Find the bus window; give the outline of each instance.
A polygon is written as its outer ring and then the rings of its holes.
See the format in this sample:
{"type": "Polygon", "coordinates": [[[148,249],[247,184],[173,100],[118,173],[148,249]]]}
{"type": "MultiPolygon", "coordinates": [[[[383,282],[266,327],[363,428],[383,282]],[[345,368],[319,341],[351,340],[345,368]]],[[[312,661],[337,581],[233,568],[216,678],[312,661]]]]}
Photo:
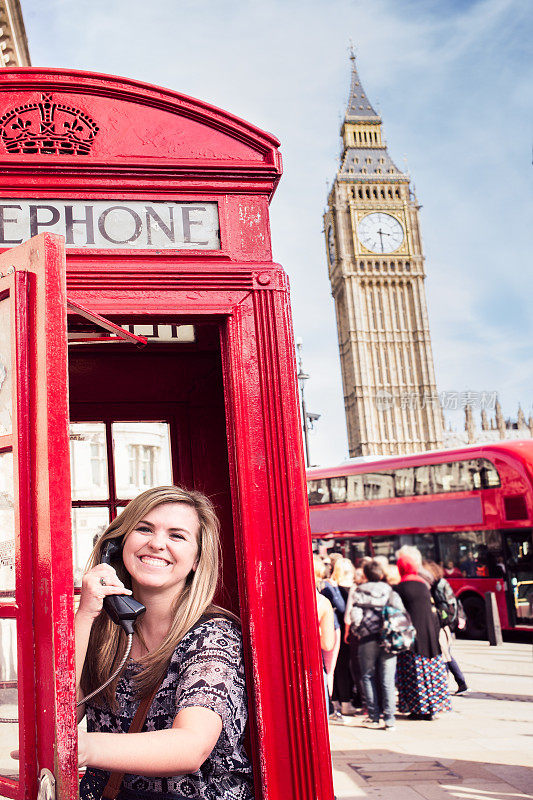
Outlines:
{"type": "Polygon", "coordinates": [[[405,535],[401,535],[398,537],[396,549],[398,549],[404,545],[409,545],[418,548],[424,560],[432,561],[436,561],[436,552],[435,539],[434,535],[430,533],[425,534],[405,535]]]}
{"type": "Polygon", "coordinates": [[[507,576],[511,587],[516,621],[520,624],[533,624],[533,552],[531,536],[531,528],[518,531],[505,532],[508,553],[507,568],[507,576]]]}
{"type": "Polygon", "coordinates": [[[414,468],[397,469],[394,474],[395,490],[395,495],[398,497],[405,497],[414,495],[414,485],[415,477],[414,468]]]}
{"type": "Polygon", "coordinates": [[[433,480],[433,470],[432,466],[425,465],[416,467],[414,471],[415,473],[415,480],[414,495],[426,495],[434,493],[433,480]]]}
{"type": "Polygon", "coordinates": [[[366,500],[373,500],[394,497],[394,479],[392,474],[382,473],[369,473],[363,475],[364,485],[364,496],[366,500]]]}
{"type": "Polygon", "coordinates": [[[458,463],[458,485],[460,491],[471,490],[479,488],[476,484],[475,476],[477,471],[474,461],[462,461],[458,463]]]}
{"type": "Polygon", "coordinates": [[[460,462],[450,462],[452,463],[438,464],[434,466],[434,483],[436,492],[444,492],[459,491],[465,488],[460,483],[460,472],[459,468],[460,462]]]}
{"type": "Polygon", "coordinates": [[[323,479],[319,480],[314,480],[308,481],[308,499],[310,505],[317,505],[331,502],[330,501],[330,494],[327,479],[323,479]]]}
{"type": "Polygon", "coordinates": [[[387,558],[389,562],[395,562],[396,558],[395,554],[400,546],[399,537],[380,536],[371,537],[371,541],[373,550],[373,557],[382,556],[387,558]]]}
{"type": "Polygon", "coordinates": [[[489,461],[485,459],[477,459],[478,468],[480,476],[481,488],[491,488],[500,486],[500,482],[499,475],[494,465],[489,461]]]}
{"type": "Polygon", "coordinates": [[[504,577],[502,540],[500,531],[471,531],[439,534],[439,543],[441,559],[446,570],[458,569],[463,576],[472,578],[489,577],[499,578],[504,577]]]}
{"type": "Polygon", "coordinates": [[[330,484],[331,498],[333,502],[337,503],[346,502],[347,496],[347,482],[346,477],[339,477],[335,478],[330,478],[330,484]]]}
{"type": "Polygon", "coordinates": [[[357,565],[361,559],[370,554],[368,539],[366,537],[358,539],[351,539],[346,542],[347,546],[346,551],[346,557],[350,559],[354,565],[357,565]]]}
{"type": "Polygon", "coordinates": [[[347,498],[348,502],[355,502],[365,500],[363,485],[363,475],[347,475],[347,498]]]}

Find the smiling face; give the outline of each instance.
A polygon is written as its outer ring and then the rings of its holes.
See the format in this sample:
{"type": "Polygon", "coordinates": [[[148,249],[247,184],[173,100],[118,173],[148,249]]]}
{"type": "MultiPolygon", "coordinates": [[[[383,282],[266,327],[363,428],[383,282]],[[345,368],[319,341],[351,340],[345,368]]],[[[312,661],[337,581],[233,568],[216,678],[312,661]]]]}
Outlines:
{"type": "Polygon", "coordinates": [[[175,596],[180,593],[190,572],[196,569],[198,556],[199,519],[195,509],[186,504],[177,502],[158,505],[145,514],[126,538],[123,549],[123,564],[131,576],[134,593],[149,591],[166,591],[175,596]]]}

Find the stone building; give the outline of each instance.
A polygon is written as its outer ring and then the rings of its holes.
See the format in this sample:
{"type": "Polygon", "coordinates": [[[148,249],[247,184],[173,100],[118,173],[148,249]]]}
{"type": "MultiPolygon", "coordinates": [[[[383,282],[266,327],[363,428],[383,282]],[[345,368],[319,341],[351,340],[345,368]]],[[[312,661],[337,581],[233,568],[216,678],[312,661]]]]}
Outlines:
{"type": "Polygon", "coordinates": [[[0,67],[22,67],[31,66],[28,44],[19,0],[0,0],[0,67]]]}
{"type": "Polygon", "coordinates": [[[464,409],[464,430],[455,430],[451,424],[443,429],[443,443],[445,448],[456,448],[468,445],[493,443],[505,440],[521,440],[533,438],[533,416],[526,417],[520,405],[519,405],[516,419],[505,418],[500,403],[497,399],[493,407],[494,415],[489,419],[486,408],[481,410],[479,428],[476,422],[473,405],[467,404],[464,409]]]}
{"type": "Polygon", "coordinates": [[[392,160],[382,137],[382,121],[364,92],[352,53],[351,85],[346,113],[341,129],[342,145],[341,163],[329,195],[324,221],[330,282],[335,303],[350,456],[409,453],[442,447],[442,418],[437,395],[424,284],[425,272],[419,221],[419,206],[410,185],[410,176],[398,168],[392,160]]]}

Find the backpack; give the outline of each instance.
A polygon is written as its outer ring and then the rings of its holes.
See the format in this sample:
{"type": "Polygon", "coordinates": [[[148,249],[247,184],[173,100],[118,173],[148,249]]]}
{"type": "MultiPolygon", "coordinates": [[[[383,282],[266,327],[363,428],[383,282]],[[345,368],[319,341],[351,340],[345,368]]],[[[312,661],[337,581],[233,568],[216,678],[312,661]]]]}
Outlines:
{"type": "Polygon", "coordinates": [[[452,631],[458,627],[459,617],[459,613],[458,602],[448,581],[442,578],[433,585],[431,589],[431,593],[436,607],[440,625],[442,627],[449,626],[452,631]]]}
{"type": "Polygon", "coordinates": [[[391,605],[387,604],[382,608],[382,624],[379,636],[379,642],[384,651],[389,654],[394,655],[411,649],[415,639],[416,631],[411,621],[409,614],[404,610],[402,611],[391,605]]]}

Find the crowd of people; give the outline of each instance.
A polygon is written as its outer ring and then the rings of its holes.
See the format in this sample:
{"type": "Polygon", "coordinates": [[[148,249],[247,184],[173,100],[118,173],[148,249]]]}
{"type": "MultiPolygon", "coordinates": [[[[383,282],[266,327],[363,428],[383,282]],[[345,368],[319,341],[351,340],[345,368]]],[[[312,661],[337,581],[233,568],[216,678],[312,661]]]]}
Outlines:
{"type": "Polygon", "coordinates": [[[330,722],[344,722],[344,716],[364,715],[362,726],[369,728],[395,730],[397,714],[407,715],[410,719],[433,720],[440,714],[451,710],[449,672],[456,682],[455,694],[462,694],[468,689],[464,675],[452,654],[454,631],[464,624],[464,615],[441,566],[435,562],[424,560],[417,547],[403,546],[397,553],[396,564],[391,564],[386,557],[363,557],[356,565],[336,552],[326,559],[314,555],[314,566],[326,699],[330,722]]]}

